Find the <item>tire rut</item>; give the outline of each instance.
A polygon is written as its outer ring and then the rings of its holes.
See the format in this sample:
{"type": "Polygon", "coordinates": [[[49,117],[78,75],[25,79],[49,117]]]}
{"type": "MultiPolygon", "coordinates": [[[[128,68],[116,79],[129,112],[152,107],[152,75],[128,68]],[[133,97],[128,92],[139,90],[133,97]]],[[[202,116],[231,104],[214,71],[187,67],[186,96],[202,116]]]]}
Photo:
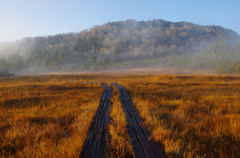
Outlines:
{"type": "Polygon", "coordinates": [[[112,96],[112,89],[107,85],[103,83],[102,86],[104,87],[104,91],[101,100],[97,111],[95,115],[89,130],[87,138],[85,141],[83,150],[81,154],[80,153],[80,157],[84,158],[97,157],[110,157],[110,151],[107,141],[108,143],[109,133],[107,127],[110,122],[110,109],[111,103],[110,99],[112,96]]]}
{"type": "Polygon", "coordinates": [[[131,144],[134,151],[135,157],[140,158],[146,157],[149,158],[165,158],[164,152],[157,143],[151,136],[151,134],[148,130],[148,129],[143,126],[143,121],[133,104],[129,95],[126,89],[122,86],[116,83],[113,83],[114,86],[118,88],[122,105],[122,107],[126,115],[128,132],[131,140],[131,144]]]}

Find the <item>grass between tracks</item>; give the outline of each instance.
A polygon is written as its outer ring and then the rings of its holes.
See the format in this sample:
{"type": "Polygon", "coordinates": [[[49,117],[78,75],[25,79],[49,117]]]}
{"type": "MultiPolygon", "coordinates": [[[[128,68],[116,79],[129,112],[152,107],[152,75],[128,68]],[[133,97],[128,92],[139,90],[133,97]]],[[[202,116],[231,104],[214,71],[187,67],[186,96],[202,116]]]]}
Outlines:
{"type": "Polygon", "coordinates": [[[220,157],[224,158],[229,157],[240,157],[240,76],[194,76],[180,75],[176,76],[172,75],[170,76],[141,76],[122,79],[118,81],[128,89],[133,101],[141,116],[145,120],[144,125],[148,127],[152,133],[154,138],[159,142],[166,152],[168,157],[220,157]]]}
{"type": "Polygon", "coordinates": [[[111,100],[112,103],[110,116],[111,118],[111,122],[109,126],[110,140],[110,147],[112,151],[111,156],[112,157],[120,157],[133,156],[133,151],[131,145],[130,139],[126,126],[126,119],[125,114],[122,108],[120,100],[120,95],[116,87],[113,87],[113,96],[111,100]]]}
{"type": "Polygon", "coordinates": [[[84,79],[76,77],[62,76],[45,76],[4,78],[0,78],[0,153],[1,157],[78,157],[82,149],[85,140],[87,136],[88,129],[98,107],[103,89],[100,84],[96,85],[84,83],[84,79]]]}

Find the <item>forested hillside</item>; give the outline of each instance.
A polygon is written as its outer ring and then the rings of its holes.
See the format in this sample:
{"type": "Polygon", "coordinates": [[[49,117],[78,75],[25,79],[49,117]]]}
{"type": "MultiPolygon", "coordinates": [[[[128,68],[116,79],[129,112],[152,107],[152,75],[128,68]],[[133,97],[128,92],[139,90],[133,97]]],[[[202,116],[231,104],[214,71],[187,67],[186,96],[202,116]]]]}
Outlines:
{"type": "Polygon", "coordinates": [[[197,69],[213,69],[220,73],[240,73],[240,36],[234,32],[219,26],[202,26],[186,22],[179,22],[175,23],[162,20],[157,20],[144,22],[144,21],[139,22],[132,20],[126,20],[128,21],[112,22],[99,26],[95,26],[88,30],[84,30],[77,33],[71,33],[40,37],[27,38],[11,43],[0,43],[0,71],[9,71],[15,73],[53,72],[60,71],[66,72],[71,71],[89,71],[110,70],[157,65],[165,65],[171,67],[197,69]]]}

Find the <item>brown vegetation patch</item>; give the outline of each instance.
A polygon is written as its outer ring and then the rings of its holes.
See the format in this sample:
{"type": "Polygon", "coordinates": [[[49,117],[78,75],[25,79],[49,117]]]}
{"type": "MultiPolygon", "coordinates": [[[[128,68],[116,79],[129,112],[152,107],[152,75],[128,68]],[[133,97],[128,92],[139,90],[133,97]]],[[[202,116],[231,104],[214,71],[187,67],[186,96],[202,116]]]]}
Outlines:
{"type": "Polygon", "coordinates": [[[102,91],[100,84],[89,84],[80,82],[81,78],[80,76],[74,77],[72,78],[68,76],[26,76],[22,77],[17,77],[1,79],[0,88],[0,141],[0,156],[5,157],[78,157],[82,149],[90,124],[97,109],[102,91]],[[71,78],[71,83],[68,79],[71,78]]]}
{"type": "Polygon", "coordinates": [[[176,76],[172,75],[170,76],[151,76],[144,78],[126,79],[121,83],[126,86],[130,92],[132,98],[141,116],[145,120],[144,124],[150,129],[153,134],[154,138],[163,144],[167,154],[170,157],[239,157],[240,155],[239,149],[240,143],[240,127],[238,123],[240,120],[239,109],[240,111],[240,85],[239,87],[240,80],[239,76],[176,76]]]}
{"type": "MultiPolygon", "coordinates": [[[[128,90],[133,102],[144,121],[144,125],[150,130],[154,138],[165,150],[168,157],[240,157],[240,96],[240,76],[236,75],[164,75],[142,74],[138,72],[133,75],[129,72],[128,74],[112,73],[107,73],[85,74],[68,74],[29,76],[6,78],[0,78],[0,154],[4,157],[12,156],[15,157],[36,157],[78,157],[82,149],[90,125],[97,109],[102,92],[102,89],[99,83],[103,82],[108,84],[116,82],[124,86],[128,90]],[[11,107],[10,109],[4,106],[5,101],[7,102],[13,99],[15,104],[22,108],[11,107]],[[42,101],[35,103],[34,102],[42,97],[42,101]],[[25,102],[29,105],[23,109],[25,102]],[[20,100],[21,104],[16,103],[20,100]],[[36,98],[32,101],[30,98],[36,98]]],[[[111,137],[110,142],[113,156],[125,157],[122,155],[131,155],[131,148],[127,131],[125,117],[115,89],[112,102],[111,117],[111,123],[109,126],[109,130],[111,137]]]]}

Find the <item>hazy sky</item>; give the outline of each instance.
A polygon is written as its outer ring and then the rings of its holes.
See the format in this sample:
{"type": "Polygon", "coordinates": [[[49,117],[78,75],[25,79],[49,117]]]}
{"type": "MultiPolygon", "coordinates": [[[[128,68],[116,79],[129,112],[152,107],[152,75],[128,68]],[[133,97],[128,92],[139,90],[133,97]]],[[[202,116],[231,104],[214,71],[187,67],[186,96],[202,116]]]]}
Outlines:
{"type": "Polygon", "coordinates": [[[144,21],[158,19],[162,19],[174,22],[183,21],[193,22],[194,23],[204,25],[219,25],[231,29],[239,34],[240,34],[240,0],[170,0],[94,0],[16,0],[0,0],[0,41],[13,41],[25,37],[29,37],[59,34],[59,33],[78,32],[84,29],[90,28],[95,25],[100,25],[108,22],[117,21],[121,21],[131,19],[139,21],[144,20],[144,21]]]}

